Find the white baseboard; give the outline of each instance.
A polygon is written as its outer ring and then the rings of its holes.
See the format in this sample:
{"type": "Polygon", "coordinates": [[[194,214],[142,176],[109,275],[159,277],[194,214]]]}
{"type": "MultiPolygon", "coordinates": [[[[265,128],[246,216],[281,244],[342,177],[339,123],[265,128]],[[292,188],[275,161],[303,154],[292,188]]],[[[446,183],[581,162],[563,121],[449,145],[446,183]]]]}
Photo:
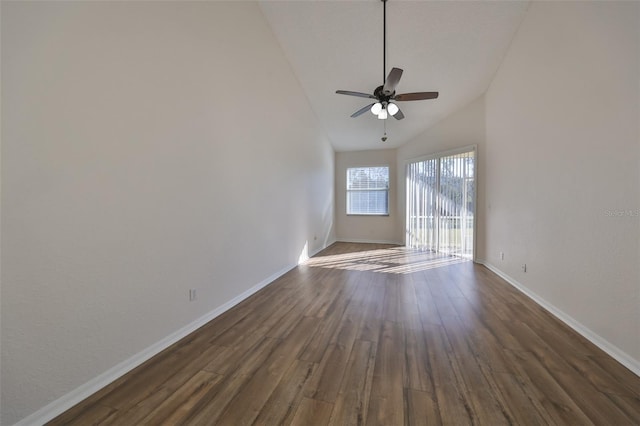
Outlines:
{"type": "Polygon", "coordinates": [[[640,361],[635,359],[622,350],[594,332],[584,325],[552,304],[536,294],[523,285],[488,262],[478,260],[477,263],[481,263],[508,283],[526,295],[567,325],[615,359],[635,374],[640,376],[640,361]]]}
{"type": "Polygon", "coordinates": [[[396,241],[386,240],[376,240],[356,239],[337,239],[336,242],[355,243],[381,244],[391,244],[404,246],[404,243],[396,241]]]}
{"type": "Polygon", "coordinates": [[[13,426],[28,426],[43,425],[119,378],[178,341],[196,330],[252,295],[286,273],[295,268],[297,264],[285,267],[234,298],[159,341],[108,370],[91,380],[28,416],[13,426]]]}

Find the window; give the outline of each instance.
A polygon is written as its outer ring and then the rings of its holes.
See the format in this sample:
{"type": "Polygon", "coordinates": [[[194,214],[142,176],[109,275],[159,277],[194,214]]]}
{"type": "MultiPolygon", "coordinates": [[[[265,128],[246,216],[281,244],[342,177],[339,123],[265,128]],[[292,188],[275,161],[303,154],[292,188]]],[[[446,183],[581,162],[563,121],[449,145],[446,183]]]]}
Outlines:
{"type": "Polygon", "coordinates": [[[406,230],[407,236],[406,243],[409,247],[455,255],[467,258],[473,258],[474,237],[475,189],[475,148],[467,148],[460,151],[439,154],[407,164],[406,199],[407,204],[406,230]]]}
{"type": "Polygon", "coordinates": [[[383,167],[369,167],[347,168],[347,215],[389,215],[389,167],[385,166],[383,167]]]}

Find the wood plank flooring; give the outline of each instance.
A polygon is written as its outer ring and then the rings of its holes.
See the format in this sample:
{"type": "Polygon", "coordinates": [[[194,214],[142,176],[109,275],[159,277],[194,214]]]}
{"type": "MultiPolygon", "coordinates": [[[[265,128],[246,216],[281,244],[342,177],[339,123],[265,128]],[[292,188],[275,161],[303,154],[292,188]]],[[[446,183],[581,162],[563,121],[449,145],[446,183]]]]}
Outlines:
{"type": "Polygon", "coordinates": [[[49,423],[53,425],[365,425],[640,425],[640,378],[597,348],[484,267],[449,257],[420,253],[396,246],[337,243],[190,335],[49,423]]]}

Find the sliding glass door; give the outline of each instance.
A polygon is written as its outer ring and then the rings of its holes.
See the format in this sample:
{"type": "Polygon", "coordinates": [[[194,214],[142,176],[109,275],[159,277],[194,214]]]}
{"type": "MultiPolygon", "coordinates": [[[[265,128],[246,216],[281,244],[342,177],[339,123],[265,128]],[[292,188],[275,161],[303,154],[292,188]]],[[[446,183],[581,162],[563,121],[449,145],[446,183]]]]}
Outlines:
{"type": "Polygon", "coordinates": [[[475,186],[475,147],[458,152],[433,156],[408,163],[406,171],[406,236],[406,246],[418,249],[455,255],[467,258],[473,258],[474,238],[475,186]]]}

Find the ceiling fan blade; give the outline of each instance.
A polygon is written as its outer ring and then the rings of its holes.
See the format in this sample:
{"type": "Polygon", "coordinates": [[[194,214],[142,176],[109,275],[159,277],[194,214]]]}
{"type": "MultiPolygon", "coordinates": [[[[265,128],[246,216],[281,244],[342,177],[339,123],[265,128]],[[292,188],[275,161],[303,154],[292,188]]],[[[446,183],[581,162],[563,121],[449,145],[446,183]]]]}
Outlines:
{"type": "Polygon", "coordinates": [[[388,96],[394,93],[395,89],[399,82],[403,72],[403,70],[398,68],[392,68],[388,75],[383,88],[383,93],[388,96]]]}
{"type": "Polygon", "coordinates": [[[364,93],[360,92],[349,91],[341,90],[337,90],[336,93],[337,94],[347,95],[373,99],[377,99],[376,97],[371,94],[364,93]]]}
{"type": "Polygon", "coordinates": [[[405,117],[401,110],[399,109],[393,117],[397,120],[401,120],[405,117]]]}
{"type": "Polygon", "coordinates": [[[353,118],[357,117],[370,110],[371,108],[375,103],[372,103],[362,108],[351,115],[352,119],[353,118]]]}
{"type": "Polygon", "coordinates": [[[397,101],[407,101],[422,100],[433,99],[438,98],[439,92],[416,92],[414,93],[410,93],[398,94],[393,98],[397,101]]]}

